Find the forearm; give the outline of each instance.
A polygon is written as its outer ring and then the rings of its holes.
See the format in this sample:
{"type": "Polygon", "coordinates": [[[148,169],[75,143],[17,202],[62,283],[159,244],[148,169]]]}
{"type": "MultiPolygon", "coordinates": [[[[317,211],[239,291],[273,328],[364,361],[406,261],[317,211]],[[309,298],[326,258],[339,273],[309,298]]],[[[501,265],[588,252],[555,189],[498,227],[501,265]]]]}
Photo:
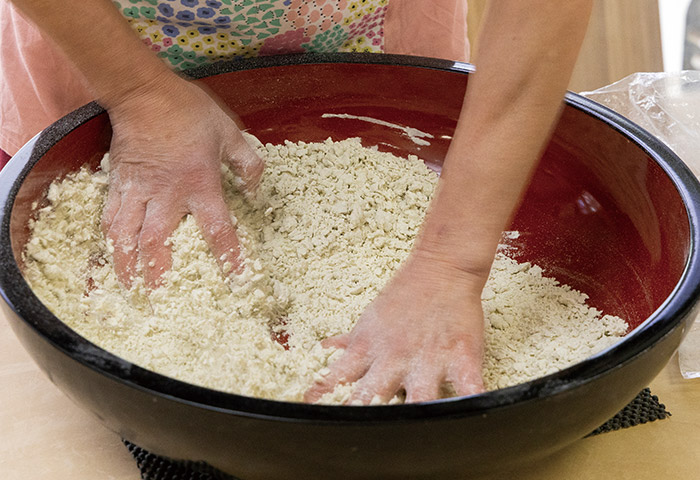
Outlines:
{"type": "Polygon", "coordinates": [[[141,42],[110,0],[11,0],[19,9],[28,18],[68,56],[87,80],[97,99],[107,108],[129,95],[156,84],[176,80],[177,76],[141,42]]]}
{"type": "Polygon", "coordinates": [[[565,2],[508,0],[494,0],[484,21],[475,62],[477,71],[471,75],[463,109],[444,166],[437,193],[433,200],[418,243],[420,251],[439,259],[447,259],[467,272],[476,273],[485,279],[502,232],[506,228],[520,200],[558,116],[564,94],[584,36],[592,4],[592,0],[574,0],[565,2]]]}

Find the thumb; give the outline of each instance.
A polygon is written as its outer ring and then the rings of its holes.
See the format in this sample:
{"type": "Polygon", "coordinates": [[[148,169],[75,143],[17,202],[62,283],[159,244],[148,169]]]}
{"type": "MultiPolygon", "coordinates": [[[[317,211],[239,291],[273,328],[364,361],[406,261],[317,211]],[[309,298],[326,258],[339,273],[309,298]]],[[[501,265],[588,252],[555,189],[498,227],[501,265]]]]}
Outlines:
{"type": "Polygon", "coordinates": [[[264,162],[256,150],[262,147],[262,143],[254,136],[236,129],[237,130],[226,149],[224,160],[229,166],[240,181],[239,187],[245,194],[251,194],[255,192],[261,180],[264,168],[264,162]]]}

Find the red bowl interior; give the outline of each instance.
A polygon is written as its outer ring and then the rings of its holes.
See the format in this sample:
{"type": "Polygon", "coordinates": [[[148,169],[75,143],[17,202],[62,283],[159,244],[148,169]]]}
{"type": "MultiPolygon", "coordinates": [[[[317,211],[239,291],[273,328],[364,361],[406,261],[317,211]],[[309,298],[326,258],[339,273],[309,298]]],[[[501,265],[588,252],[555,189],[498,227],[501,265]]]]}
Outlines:
{"type": "MultiPolygon", "coordinates": [[[[678,191],[664,170],[645,151],[604,120],[594,117],[576,105],[575,99],[568,104],[510,228],[521,233],[513,242],[515,258],[543,266],[545,273],[590,295],[590,304],[610,314],[621,315],[635,328],[662,304],[679,281],[689,255],[690,237],[689,218],[678,191]]],[[[365,145],[402,155],[415,154],[439,169],[456,124],[468,78],[463,72],[395,65],[343,63],[273,66],[225,73],[202,79],[239,116],[247,128],[264,142],[337,140],[359,136],[365,145]],[[429,146],[418,145],[401,131],[366,121],[321,117],[326,113],[366,116],[432,133],[429,146]]],[[[21,187],[11,217],[12,249],[19,264],[27,234],[32,202],[41,202],[49,183],[87,162],[95,166],[109,146],[111,132],[107,115],[103,113],[83,123],[49,149],[28,174],[21,187]]]]}

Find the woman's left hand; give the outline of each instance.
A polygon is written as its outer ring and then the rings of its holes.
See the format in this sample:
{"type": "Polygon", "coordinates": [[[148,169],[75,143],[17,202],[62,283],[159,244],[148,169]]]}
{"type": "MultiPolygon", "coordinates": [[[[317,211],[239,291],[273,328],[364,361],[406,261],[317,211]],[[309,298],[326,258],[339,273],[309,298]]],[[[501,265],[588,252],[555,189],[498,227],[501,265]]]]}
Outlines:
{"type": "Polygon", "coordinates": [[[364,312],[350,333],[326,339],[324,346],[344,349],[342,356],[329,366],[330,372],[312,386],[305,395],[305,402],[315,402],[338,385],[356,382],[349,404],[369,404],[377,401],[386,402],[403,389],[406,393],[406,402],[421,402],[439,398],[441,385],[446,382],[451,383],[457,395],[472,395],[483,391],[482,371],[483,345],[483,314],[480,297],[484,279],[469,272],[465,272],[447,263],[414,252],[386,287],[364,312]]]}

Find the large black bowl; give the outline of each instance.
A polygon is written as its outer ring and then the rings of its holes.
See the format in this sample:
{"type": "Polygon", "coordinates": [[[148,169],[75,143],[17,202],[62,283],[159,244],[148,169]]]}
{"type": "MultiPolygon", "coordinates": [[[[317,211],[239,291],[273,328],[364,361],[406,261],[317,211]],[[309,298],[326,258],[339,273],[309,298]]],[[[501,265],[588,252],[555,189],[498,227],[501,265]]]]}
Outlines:
{"type": "MultiPolygon", "coordinates": [[[[21,341],[50,379],[79,405],[91,411],[118,434],[155,453],[175,459],[201,461],[243,479],[460,477],[540,458],[583,437],[616,413],[655,377],[675,351],[689,325],[700,288],[700,267],[697,246],[700,187],[690,171],[664,145],[625,119],[588,100],[569,93],[565,111],[511,228],[519,231],[517,259],[537,262],[558,279],[590,294],[592,305],[628,319],[632,331],[617,345],[567,369],[530,382],[476,396],[408,405],[363,407],[305,405],[250,398],[202,388],[144,370],[93,345],[68,328],[37,299],[23,278],[21,254],[27,238],[32,203],[41,200],[49,183],[87,162],[95,165],[108,148],[111,132],[106,113],[93,103],[64,118],[27,144],[1,174],[0,283],[6,314],[21,341]]],[[[450,62],[388,55],[336,54],[280,57],[217,64],[197,72],[262,141],[341,139],[358,135],[365,143],[401,154],[414,153],[439,167],[458,117],[471,67],[450,62]],[[321,117],[325,113],[348,113],[410,126],[434,135],[430,145],[419,146],[397,129],[358,120],[321,117]]]]}

